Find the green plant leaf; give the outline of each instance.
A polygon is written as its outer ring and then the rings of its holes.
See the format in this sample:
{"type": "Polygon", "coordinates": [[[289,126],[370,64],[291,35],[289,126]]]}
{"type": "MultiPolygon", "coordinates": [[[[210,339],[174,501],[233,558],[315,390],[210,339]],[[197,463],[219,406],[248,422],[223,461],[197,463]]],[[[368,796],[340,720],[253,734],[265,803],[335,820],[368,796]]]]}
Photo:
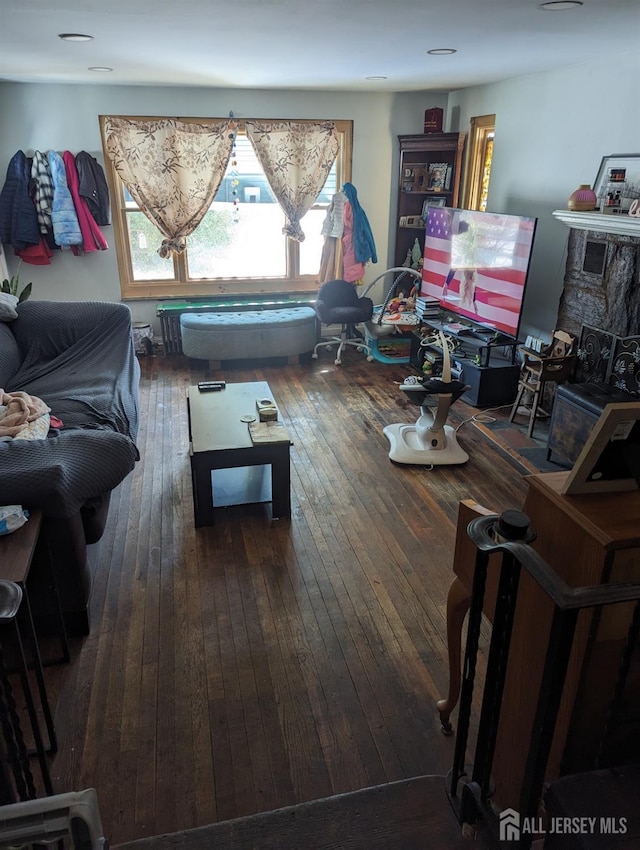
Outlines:
{"type": "Polygon", "coordinates": [[[19,296],[18,303],[25,301],[29,298],[32,290],[32,282],[29,282],[22,291],[19,296]]]}
{"type": "Polygon", "coordinates": [[[11,292],[9,280],[5,279],[2,282],[1,289],[3,293],[11,294],[11,292]]]}

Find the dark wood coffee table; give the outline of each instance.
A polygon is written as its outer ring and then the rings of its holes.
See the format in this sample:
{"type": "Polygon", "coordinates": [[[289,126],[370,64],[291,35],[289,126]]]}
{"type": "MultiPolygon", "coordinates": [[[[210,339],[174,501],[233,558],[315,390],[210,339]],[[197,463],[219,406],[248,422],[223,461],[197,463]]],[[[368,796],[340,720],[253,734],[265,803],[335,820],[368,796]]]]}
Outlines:
{"type": "Polygon", "coordinates": [[[260,399],[274,399],[267,382],[245,382],[241,383],[228,383],[223,391],[203,393],[195,386],[190,386],[187,391],[190,449],[195,527],[214,525],[214,508],[226,506],[271,501],[272,518],[285,518],[291,515],[290,488],[290,439],[282,440],[281,431],[277,442],[254,443],[246,417],[254,417],[258,420],[256,401],[260,399]]]}

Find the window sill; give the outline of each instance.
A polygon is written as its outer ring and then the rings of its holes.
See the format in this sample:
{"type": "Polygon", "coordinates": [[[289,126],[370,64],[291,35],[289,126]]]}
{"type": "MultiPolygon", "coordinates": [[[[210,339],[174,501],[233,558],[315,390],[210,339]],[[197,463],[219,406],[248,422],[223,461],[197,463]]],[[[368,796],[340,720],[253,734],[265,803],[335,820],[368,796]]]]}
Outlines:
{"type": "Polygon", "coordinates": [[[247,280],[233,279],[216,282],[210,281],[192,285],[175,282],[151,281],[134,283],[122,287],[122,298],[127,301],[196,298],[200,299],[224,297],[236,297],[278,295],[291,295],[297,293],[316,293],[319,287],[318,279],[272,280],[247,280]]]}

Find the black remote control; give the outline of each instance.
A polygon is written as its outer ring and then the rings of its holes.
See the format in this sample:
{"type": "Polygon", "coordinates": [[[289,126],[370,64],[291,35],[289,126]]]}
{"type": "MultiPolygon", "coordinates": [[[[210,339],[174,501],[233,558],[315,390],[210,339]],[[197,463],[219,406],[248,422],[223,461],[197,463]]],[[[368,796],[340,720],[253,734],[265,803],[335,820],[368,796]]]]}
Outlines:
{"type": "Polygon", "coordinates": [[[224,390],[226,386],[226,382],[223,380],[219,381],[204,381],[198,383],[198,390],[201,392],[212,392],[224,390]]]}

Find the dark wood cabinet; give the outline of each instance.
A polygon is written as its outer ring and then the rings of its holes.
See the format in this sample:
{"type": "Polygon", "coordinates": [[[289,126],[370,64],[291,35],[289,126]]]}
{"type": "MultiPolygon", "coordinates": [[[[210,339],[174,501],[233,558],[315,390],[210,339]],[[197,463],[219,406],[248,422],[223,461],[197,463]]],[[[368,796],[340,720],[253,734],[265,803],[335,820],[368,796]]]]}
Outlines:
{"type": "Polygon", "coordinates": [[[425,204],[431,202],[443,206],[454,207],[458,205],[462,163],[466,133],[430,133],[419,135],[402,135],[398,137],[400,147],[397,218],[396,225],[395,266],[402,266],[418,237],[420,249],[424,250],[424,222],[425,204]]]}

